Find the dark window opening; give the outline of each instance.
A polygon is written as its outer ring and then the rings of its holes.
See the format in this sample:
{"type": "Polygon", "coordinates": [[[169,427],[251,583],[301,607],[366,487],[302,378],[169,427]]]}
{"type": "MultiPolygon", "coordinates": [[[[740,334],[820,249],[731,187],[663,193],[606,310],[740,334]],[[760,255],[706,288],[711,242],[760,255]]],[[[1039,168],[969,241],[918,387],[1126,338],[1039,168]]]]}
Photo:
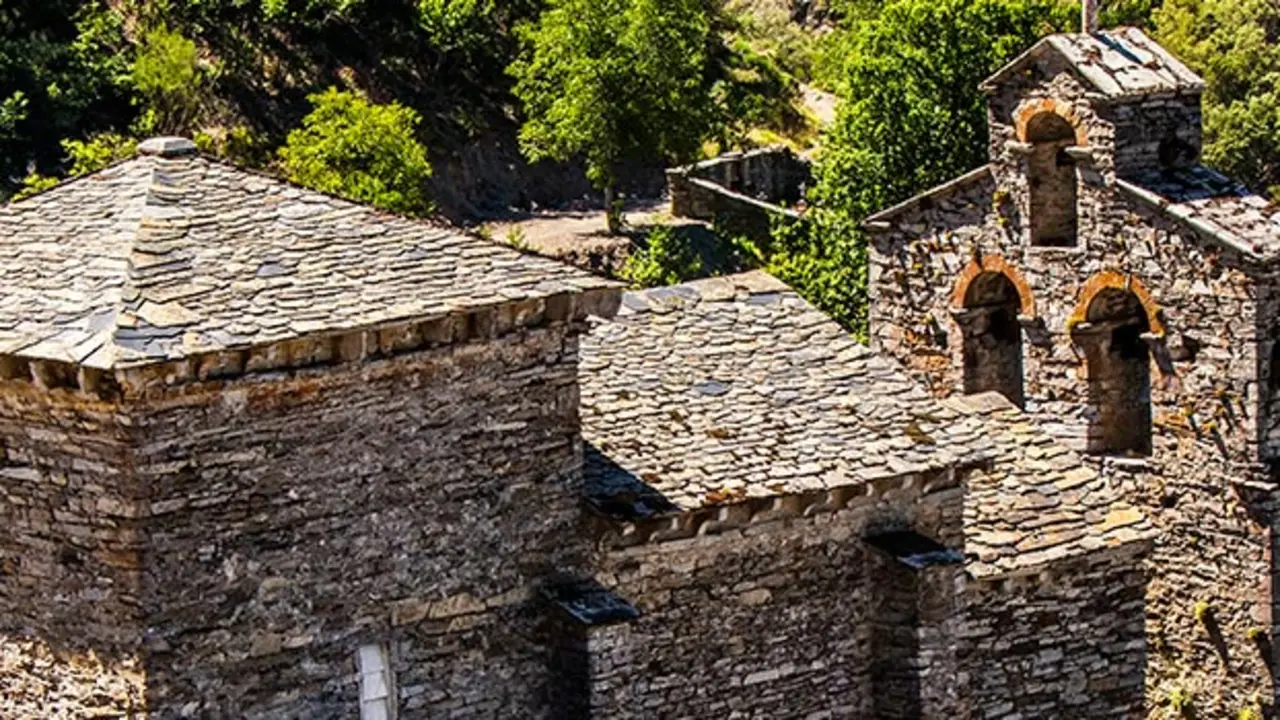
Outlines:
{"type": "Polygon", "coordinates": [[[1075,163],[1065,149],[1076,144],[1075,131],[1069,122],[1055,113],[1047,112],[1033,117],[1027,127],[1027,141],[1033,145],[1028,161],[1030,193],[1031,241],[1033,245],[1051,247],[1069,247],[1077,245],[1078,185],[1075,163]]]}
{"type": "Polygon", "coordinates": [[[1145,309],[1133,292],[1118,289],[1107,289],[1099,293],[1089,305],[1085,323],[1076,327],[1073,334],[1085,351],[1089,381],[1089,399],[1094,411],[1088,437],[1088,451],[1099,454],[1149,455],[1152,449],[1151,438],[1152,429],[1150,351],[1144,335],[1150,330],[1145,309]]]}
{"type": "Polygon", "coordinates": [[[1160,142],[1158,149],[1159,161],[1163,169],[1170,170],[1194,166],[1198,160],[1199,154],[1195,147],[1174,135],[1170,135],[1160,142]]]}
{"type": "Polygon", "coordinates": [[[963,334],[964,393],[998,392],[1020,408],[1024,406],[1023,355],[1021,326],[1018,319],[1021,303],[1016,286],[1004,273],[988,272],[980,275],[971,282],[965,294],[963,311],[958,317],[963,334]]]}
{"type": "Polygon", "coordinates": [[[1266,410],[1264,414],[1265,422],[1263,426],[1263,442],[1268,454],[1274,457],[1280,455],[1280,340],[1276,340],[1272,342],[1267,371],[1266,395],[1264,401],[1266,410]]]}

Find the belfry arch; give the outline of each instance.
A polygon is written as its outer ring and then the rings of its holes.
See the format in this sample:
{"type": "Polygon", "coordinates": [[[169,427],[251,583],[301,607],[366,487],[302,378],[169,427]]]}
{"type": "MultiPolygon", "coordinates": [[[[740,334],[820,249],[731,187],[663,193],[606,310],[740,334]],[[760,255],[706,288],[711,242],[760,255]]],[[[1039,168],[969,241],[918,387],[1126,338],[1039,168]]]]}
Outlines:
{"type": "Polygon", "coordinates": [[[1095,454],[1148,455],[1152,452],[1151,354],[1147,339],[1152,328],[1149,310],[1137,292],[1130,288],[1107,286],[1086,297],[1081,319],[1071,329],[1073,340],[1085,351],[1089,402],[1092,411],[1088,433],[1088,450],[1095,454]]]}
{"type": "Polygon", "coordinates": [[[963,337],[963,387],[965,393],[998,392],[1020,407],[1024,405],[1023,353],[1021,328],[1019,317],[1024,301],[1018,285],[1002,270],[984,270],[965,280],[957,290],[958,307],[953,313],[963,337]]]}
{"type": "Polygon", "coordinates": [[[1030,193],[1031,244],[1035,246],[1060,247],[1074,247],[1078,242],[1078,179],[1074,161],[1066,149],[1077,144],[1077,129],[1058,112],[1044,111],[1033,116],[1027,121],[1024,132],[1026,142],[1032,146],[1027,161],[1028,182],[1030,193]]]}

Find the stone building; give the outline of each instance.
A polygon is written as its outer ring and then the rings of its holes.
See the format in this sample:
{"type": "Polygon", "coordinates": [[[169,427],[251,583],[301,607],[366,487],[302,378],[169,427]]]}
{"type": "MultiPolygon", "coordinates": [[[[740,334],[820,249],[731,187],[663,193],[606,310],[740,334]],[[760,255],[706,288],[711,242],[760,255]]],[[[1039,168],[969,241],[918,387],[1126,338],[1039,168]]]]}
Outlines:
{"type": "Polygon", "coordinates": [[[0,209],[0,444],[0,717],[7,718],[876,718],[1141,718],[1178,682],[1212,713],[1270,699],[1269,648],[1270,357],[1267,210],[1194,165],[1197,81],[1139,34],[1052,37],[993,80],[994,165],[875,219],[874,349],[863,347],[778,281],[758,272],[640,292],[428,222],[399,218],[202,158],[187,140],[148,140],[136,158],[0,209]],[[1031,110],[1031,106],[1062,116],[1072,135],[1031,110]]]}
{"type": "Polygon", "coordinates": [[[990,164],[872,217],[871,345],[901,361],[937,398],[990,390],[1002,394],[1047,433],[1085,457],[1113,488],[1150,518],[1157,531],[1146,596],[1148,702],[1190,697],[1203,717],[1232,717],[1244,707],[1274,704],[1276,461],[1280,456],[1280,275],[1280,208],[1200,164],[1202,80],[1137,29],[1048,37],[989,79],[990,164]]]}

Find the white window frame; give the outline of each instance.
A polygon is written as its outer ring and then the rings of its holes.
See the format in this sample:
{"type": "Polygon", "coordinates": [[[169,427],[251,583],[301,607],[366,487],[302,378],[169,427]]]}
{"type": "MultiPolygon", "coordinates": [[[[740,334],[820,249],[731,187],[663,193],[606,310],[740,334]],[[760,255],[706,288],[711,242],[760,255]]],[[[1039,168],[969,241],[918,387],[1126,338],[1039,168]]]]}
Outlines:
{"type": "Polygon", "coordinates": [[[356,662],[358,678],[361,720],[396,720],[396,693],[394,685],[394,674],[391,667],[389,654],[386,645],[381,643],[371,643],[360,646],[356,656],[356,662]]]}

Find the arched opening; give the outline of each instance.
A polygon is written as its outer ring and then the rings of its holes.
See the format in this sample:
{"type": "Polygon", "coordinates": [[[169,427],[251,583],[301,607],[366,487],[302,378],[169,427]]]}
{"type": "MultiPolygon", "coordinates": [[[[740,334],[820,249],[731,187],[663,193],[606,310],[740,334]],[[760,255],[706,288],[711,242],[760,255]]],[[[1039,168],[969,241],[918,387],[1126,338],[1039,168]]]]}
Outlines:
{"type": "Polygon", "coordinates": [[[1077,245],[1077,173],[1073,159],[1065,149],[1076,144],[1075,128],[1065,119],[1054,112],[1041,112],[1027,123],[1026,139],[1033,146],[1028,161],[1030,196],[1031,242],[1035,246],[1068,247],[1077,245]]]}
{"type": "Polygon", "coordinates": [[[1021,302],[1016,285],[1002,272],[985,272],[972,279],[963,298],[963,311],[957,315],[963,336],[964,391],[968,394],[986,392],[999,392],[1020,408],[1024,403],[1022,337],[1018,318],[1021,302]]]}
{"type": "Polygon", "coordinates": [[[1147,455],[1151,453],[1152,412],[1151,407],[1151,357],[1148,345],[1143,336],[1150,328],[1147,313],[1139,298],[1131,291],[1118,288],[1107,288],[1100,291],[1089,304],[1084,322],[1073,329],[1073,337],[1085,350],[1088,373],[1089,399],[1094,411],[1088,437],[1089,452],[1106,454],[1147,455]]]}

